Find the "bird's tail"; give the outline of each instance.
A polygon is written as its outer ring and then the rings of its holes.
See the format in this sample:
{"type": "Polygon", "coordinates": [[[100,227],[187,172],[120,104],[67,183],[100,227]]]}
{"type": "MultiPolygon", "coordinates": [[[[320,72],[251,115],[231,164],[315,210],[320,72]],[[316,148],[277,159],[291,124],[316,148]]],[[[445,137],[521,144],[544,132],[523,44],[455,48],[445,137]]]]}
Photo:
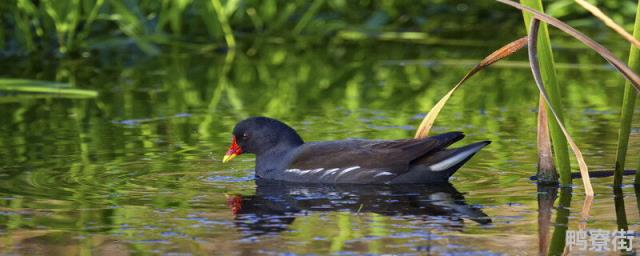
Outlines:
{"type": "Polygon", "coordinates": [[[410,164],[410,168],[407,173],[396,178],[391,183],[430,183],[445,182],[463,165],[476,153],[484,147],[491,143],[490,141],[481,141],[457,148],[443,150],[415,160],[410,164]]]}
{"type": "Polygon", "coordinates": [[[427,166],[429,166],[430,171],[437,172],[450,170],[455,167],[459,167],[467,161],[476,153],[481,149],[491,143],[490,141],[482,141],[474,143],[458,148],[444,150],[436,153],[428,157],[424,162],[427,163],[431,163],[427,166]]]}

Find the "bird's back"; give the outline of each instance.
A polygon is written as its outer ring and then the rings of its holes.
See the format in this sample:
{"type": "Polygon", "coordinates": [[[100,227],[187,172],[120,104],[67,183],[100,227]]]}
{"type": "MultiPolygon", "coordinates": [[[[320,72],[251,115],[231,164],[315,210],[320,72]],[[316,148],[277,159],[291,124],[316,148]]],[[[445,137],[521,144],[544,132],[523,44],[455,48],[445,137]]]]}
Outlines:
{"type": "Polygon", "coordinates": [[[317,183],[340,183],[369,184],[390,183],[393,179],[409,172],[413,161],[417,160],[444,150],[447,146],[465,137],[461,132],[452,132],[421,139],[385,140],[358,140],[354,139],[334,141],[305,143],[281,158],[272,161],[282,161],[280,170],[271,170],[264,173],[262,178],[273,179],[294,182],[317,183]]]}

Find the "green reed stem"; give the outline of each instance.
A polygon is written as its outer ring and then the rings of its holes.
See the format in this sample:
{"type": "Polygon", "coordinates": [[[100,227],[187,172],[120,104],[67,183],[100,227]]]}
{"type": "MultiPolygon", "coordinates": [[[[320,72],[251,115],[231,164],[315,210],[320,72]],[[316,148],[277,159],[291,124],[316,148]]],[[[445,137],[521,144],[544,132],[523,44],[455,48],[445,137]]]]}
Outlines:
{"type": "Polygon", "coordinates": [[[222,4],[220,0],[211,0],[211,1],[219,22],[220,22],[224,35],[225,40],[228,48],[235,48],[236,43],[234,37],[233,32],[229,23],[225,9],[222,4]]]}
{"type": "MultiPolygon", "coordinates": [[[[629,138],[635,104],[637,96],[637,92],[628,81],[625,84],[624,95],[621,112],[616,161],[614,173],[614,186],[621,186],[623,173],[624,171],[629,138]]],[[[640,50],[636,47],[632,45],[630,48],[628,64],[631,69],[636,71],[640,69],[640,50]]],[[[633,35],[635,39],[640,39],[640,0],[637,9],[633,35]]],[[[636,173],[635,183],[640,185],[640,172],[636,173]]]]}
{"type": "Polygon", "coordinates": [[[614,201],[616,216],[616,220],[618,228],[618,230],[623,230],[627,231],[628,229],[628,222],[627,220],[624,199],[624,194],[621,187],[615,187],[613,188],[614,196],[614,201]]]}
{"type": "MultiPolygon", "coordinates": [[[[558,116],[563,123],[564,117],[560,100],[561,96],[557,79],[555,64],[548,31],[546,23],[542,23],[540,29],[540,37],[538,41],[538,57],[544,84],[545,84],[549,98],[553,107],[557,112],[558,116]]],[[[560,178],[560,182],[562,186],[569,186],[572,184],[571,173],[571,169],[568,150],[568,145],[560,127],[555,119],[549,119],[549,129],[551,136],[555,162],[560,178]]],[[[544,11],[541,0],[520,0],[521,4],[528,6],[540,11],[544,11]]],[[[530,26],[532,15],[525,12],[523,14],[525,24],[527,31],[530,26]]],[[[547,112],[550,113],[549,107],[546,106],[547,112]]]]}

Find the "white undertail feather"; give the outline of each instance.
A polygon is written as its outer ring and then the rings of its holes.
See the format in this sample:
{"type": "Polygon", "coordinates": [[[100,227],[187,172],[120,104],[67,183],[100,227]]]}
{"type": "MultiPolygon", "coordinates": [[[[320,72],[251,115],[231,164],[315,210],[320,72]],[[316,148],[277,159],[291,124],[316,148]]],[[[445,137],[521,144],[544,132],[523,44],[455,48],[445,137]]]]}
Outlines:
{"type": "Polygon", "coordinates": [[[441,161],[431,165],[429,167],[431,171],[443,171],[448,169],[463,161],[473,154],[475,153],[485,146],[487,145],[485,144],[478,144],[477,146],[471,147],[467,149],[441,161]]]}

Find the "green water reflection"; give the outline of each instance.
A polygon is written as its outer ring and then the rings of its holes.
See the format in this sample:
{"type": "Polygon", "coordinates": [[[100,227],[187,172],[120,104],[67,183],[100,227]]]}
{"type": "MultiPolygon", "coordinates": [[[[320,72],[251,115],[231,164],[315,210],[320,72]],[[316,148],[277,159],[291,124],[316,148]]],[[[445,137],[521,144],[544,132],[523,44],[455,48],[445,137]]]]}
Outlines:
{"type": "MultiPolygon", "coordinates": [[[[158,56],[138,59],[134,56],[100,53],[81,59],[56,61],[26,60],[5,60],[2,65],[4,76],[49,80],[67,80],[81,88],[97,89],[101,94],[96,99],[69,99],[38,95],[3,94],[0,99],[0,253],[8,254],[110,255],[180,253],[206,254],[305,253],[457,253],[538,253],[539,221],[548,221],[549,240],[564,229],[578,230],[582,197],[581,186],[560,192],[560,209],[550,208],[557,197],[552,194],[538,206],[538,190],[528,177],[536,173],[535,131],[537,94],[522,54],[473,78],[451,100],[436,123],[434,134],[457,129],[467,133],[466,141],[490,140],[494,141],[455,175],[451,187],[428,194],[429,188],[406,194],[392,191],[371,201],[362,190],[292,190],[277,204],[252,181],[253,157],[242,155],[229,164],[221,165],[234,123],[251,115],[265,115],[281,119],[294,126],[307,141],[352,138],[396,139],[410,137],[425,113],[476,61],[491,51],[483,47],[417,47],[401,43],[351,43],[315,48],[306,45],[257,42],[232,53],[200,53],[172,47],[158,56]],[[248,208],[257,204],[237,204],[237,200],[259,201],[260,212],[248,208]],[[473,213],[485,215],[492,223],[479,223],[473,213]],[[400,211],[414,201],[415,211],[400,211]],[[294,204],[280,204],[289,199],[294,204]]],[[[593,55],[577,55],[574,49],[558,49],[559,77],[563,84],[568,125],[592,169],[611,169],[615,158],[617,108],[622,96],[622,79],[593,55]]],[[[638,230],[639,219],[633,187],[623,187],[623,203],[615,203],[609,179],[596,179],[593,184],[597,195],[586,227],[617,230],[616,213],[625,208],[628,230],[638,230]]],[[[640,132],[633,130],[629,152],[640,152],[640,132]]],[[[638,154],[631,154],[629,161],[638,163],[638,154]]]]}

